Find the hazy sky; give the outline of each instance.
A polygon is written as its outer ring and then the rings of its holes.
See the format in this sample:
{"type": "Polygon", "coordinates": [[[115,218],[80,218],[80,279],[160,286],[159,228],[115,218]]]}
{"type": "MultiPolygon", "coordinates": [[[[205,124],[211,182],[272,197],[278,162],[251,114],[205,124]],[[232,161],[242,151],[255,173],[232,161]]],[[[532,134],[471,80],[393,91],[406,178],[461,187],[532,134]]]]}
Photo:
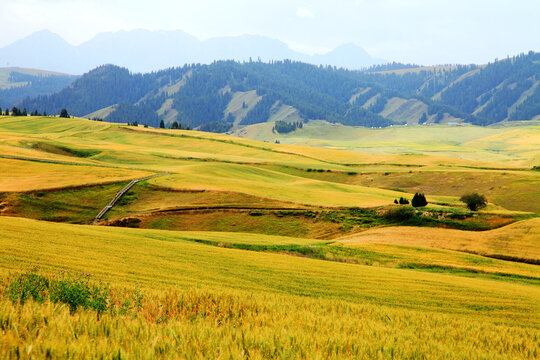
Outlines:
{"type": "Polygon", "coordinates": [[[136,29],[165,30],[182,30],[202,40],[212,37],[247,34],[263,35],[282,40],[293,49],[307,53],[325,52],[344,43],[352,42],[366,49],[371,55],[389,60],[424,64],[445,63],[481,63],[531,50],[540,51],[540,0],[305,0],[175,0],[0,0],[0,47],[42,29],[48,29],[59,34],[72,44],[82,43],[100,32],[136,29]]]}

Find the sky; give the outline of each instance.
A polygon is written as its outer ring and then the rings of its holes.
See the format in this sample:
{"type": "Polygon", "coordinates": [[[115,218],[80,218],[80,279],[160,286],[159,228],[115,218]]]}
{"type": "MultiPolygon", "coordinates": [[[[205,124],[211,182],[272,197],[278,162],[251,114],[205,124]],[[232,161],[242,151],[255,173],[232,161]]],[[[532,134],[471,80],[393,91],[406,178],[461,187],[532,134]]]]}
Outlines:
{"type": "Polygon", "coordinates": [[[391,61],[429,65],[433,64],[482,63],[532,50],[540,52],[540,0],[288,0],[80,0],[0,0],[0,48],[36,31],[47,29],[58,34],[72,44],[76,45],[88,40],[99,33],[138,29],[159,30],[182,30],[202,40],[215,37],[249,34],[268,36],[283,41],[292,49],[309,54],[323,53],[345,43],[353,43],[362,47],[373,56],[391,61]]]}

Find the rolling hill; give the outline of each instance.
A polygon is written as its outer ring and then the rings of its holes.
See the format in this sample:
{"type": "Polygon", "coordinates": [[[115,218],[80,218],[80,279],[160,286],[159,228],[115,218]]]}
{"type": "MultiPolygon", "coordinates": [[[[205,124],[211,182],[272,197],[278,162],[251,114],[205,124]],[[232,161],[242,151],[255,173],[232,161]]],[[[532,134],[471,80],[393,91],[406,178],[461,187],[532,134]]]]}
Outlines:
{"type": "MultiPolygon", "coordinates": [[[[512,126],[498,128],[471,126],[464,141],[479,149],[476,161],[430,154],[437,141],[449,148],[448,132],[457,127],[424,127],[406,146],[420,150],[415,154],[394,153],[374,154],[261,141],[192,130],[160,129],[75,118],[0,115],[0,357],[73,358],[97,357],[142,358],[200,357],[207,358],[369,358],[535,358],[538,353],[540,285],[538,228],[540,172],[522,166],[521,161],[538,150],[537,135],[522,130],[534,127],[512,126]],[[490,191],[488,208],[475,212],[468,211],[458,199],[460,193],[478,185],[490,191]],[[398,197],[410,198],[413,192],[424,191],[430,204],[420,208],[393,204],[398,197]],[[155,177],[137,182],[100,220],[94,217],[130,182],[151,175],[155,177]],[[499,146],[502,157],[489,156],[490,145],[499,146]],[[525,147],[513,148],[516,137],[525,147]]],[[[356,129],[375,142],[389,143],[397,133],[416,130],[404,127],[389,129],[356,129]]],[[[228,109],[239,115],[259,99],[247,90],[233,99],[228,109]]]]}

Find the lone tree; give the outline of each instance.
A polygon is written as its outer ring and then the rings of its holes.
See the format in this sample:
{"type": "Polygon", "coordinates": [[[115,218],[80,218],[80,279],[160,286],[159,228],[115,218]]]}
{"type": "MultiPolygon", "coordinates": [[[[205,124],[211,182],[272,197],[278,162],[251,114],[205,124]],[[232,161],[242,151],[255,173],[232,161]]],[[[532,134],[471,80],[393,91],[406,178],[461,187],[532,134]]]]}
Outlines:
{"type": "Polygon", "coordinates": [[[415,194],[412,199],[411,204],[414,207],[422,207],[427,205],[428,203],[424,194],[422,193],[415,193],[415,194]]]}
{"type": "Polygon", "coordinates": [[[64,108],[63,108],[60,113],[59,117],[64,118],[68,118],[70,117],[66,109],[64,108]]]}
{"type": "Polygon", "coordinates": [[[474,192],[469,194],[465,194],[461,196],[460,201],[464,202],[468,208],[472,211],[476,211],[480,209],[485,208],[487,205],[487,200],[485,196],[474,192]]]}
{"type": "Polygon", "coordinates": [[[164,128],[165,128],[164,120],[162,119],[160,122],[159,127],[163,129],[164,128]]]}

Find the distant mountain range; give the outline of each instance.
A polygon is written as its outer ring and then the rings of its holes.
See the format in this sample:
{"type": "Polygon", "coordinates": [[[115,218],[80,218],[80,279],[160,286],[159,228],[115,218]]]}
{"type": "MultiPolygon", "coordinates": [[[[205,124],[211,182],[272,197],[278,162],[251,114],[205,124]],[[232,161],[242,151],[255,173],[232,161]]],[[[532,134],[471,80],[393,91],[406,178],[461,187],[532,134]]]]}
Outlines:
{"type": "Polygon", "coordinates": [[[359,69],[386,62],[372,57],[363,49],[353,44],[345,44],[325,54],[312,56],[293,51],[283,42],[263,36],[245,35],[234,37],[221,37],[202,41],[182,31],[154,31],[142,30],[122,31],[111,33],[100,33],[92,39],[77,46],[71,45],[58,35],[47,30],[42,30],[0,49],[0,67],[19,67],[41,69],[72,74],[81,74],[103,64],[113,64],[125,67],[134,72],[149,72],[186,64],[208,64],[218,60],[226,60],[247,61],[260,59],[265,62],[288,59],[318,65],[328,65],[352,69],[359,69]]]}
{"type": "Polygon", "coordinates": [[[57,114],[66,107],[70,114],[114,122],[136,122],[156,127],[162,122],[166,126],[174,125],[216,132],[235,131],[254,124],[279,121],[297,124],[303,121],[321,120],[355,126],[382,127],[398,124],[451,124],[470,123],[478,125],[487,125],[502,121],[540,119],[540,53],[531,52],[482,66],[472,65],[417,68],[395,64],[377,66],[367,71],[353,71],[328,67],[320,67],[290,60],[267,63],[256,61],[241,63],[233,61],[221,61],[206,65],[188,65],[144,74],[130,73],[128,69],[110,65],[101,66],[87,73],[59,92],[22,101],[18,106],[27,110],[57,114]]]}

